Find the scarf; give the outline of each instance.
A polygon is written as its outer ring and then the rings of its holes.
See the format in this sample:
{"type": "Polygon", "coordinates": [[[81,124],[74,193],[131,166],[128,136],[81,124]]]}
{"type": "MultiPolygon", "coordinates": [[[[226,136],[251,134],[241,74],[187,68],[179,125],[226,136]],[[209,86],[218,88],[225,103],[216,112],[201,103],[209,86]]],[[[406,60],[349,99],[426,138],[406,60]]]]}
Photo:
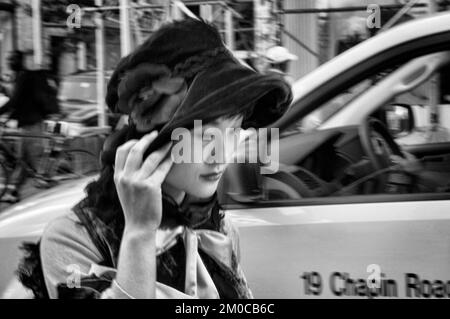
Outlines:
{"type": "MultiPolygon", "coordinates": [[[[236,236],[218,205],[216,195],[207,200],[200,200],[187,196],[179,206],[170,196],[163,195],[163,216],[161,226],[157,233],[157,279],[156,292],[157,298],[224,298],[228,299],[251,298],[252,296],[237,260],[236,253],[237,247],[233,247],[233,237],[236,236]]],[[[102,292],[110,286],[115,275],[120,244],[120,240],[114,231],[113,225],[104,223],[94,214],[94,210],[85,206],[85,202],[81,201],[73,210],[85,227],[104,258],[103,262],[98,265],[92,265],[91,270],[87,276],[81,279],[81,288],[69,288],[64,284],[58,285],[58,291],[61,298],[99,298],[102,292]]]]}

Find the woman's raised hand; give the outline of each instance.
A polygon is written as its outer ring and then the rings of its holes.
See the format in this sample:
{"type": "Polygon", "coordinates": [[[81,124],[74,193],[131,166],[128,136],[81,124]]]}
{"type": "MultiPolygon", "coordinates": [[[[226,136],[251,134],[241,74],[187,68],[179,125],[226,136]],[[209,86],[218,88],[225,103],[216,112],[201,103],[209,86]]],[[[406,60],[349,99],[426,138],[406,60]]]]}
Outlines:
{"type": "Polygon", "coordinates": [[[162,197],[161,186],[167,175],[173,163],[170,152],[172,141],[160,149],[152,153],[144,160],[143,155],[145,151],[157,135],[157,131],[151,133],[146,135],[139,140],[131,140],[119,147],[116,153],[114,175],[114,179],[120,202],[124,213],[125,221],[125,227],[147,231],[156,231],[161,222],[162,210],[162,197]]]}

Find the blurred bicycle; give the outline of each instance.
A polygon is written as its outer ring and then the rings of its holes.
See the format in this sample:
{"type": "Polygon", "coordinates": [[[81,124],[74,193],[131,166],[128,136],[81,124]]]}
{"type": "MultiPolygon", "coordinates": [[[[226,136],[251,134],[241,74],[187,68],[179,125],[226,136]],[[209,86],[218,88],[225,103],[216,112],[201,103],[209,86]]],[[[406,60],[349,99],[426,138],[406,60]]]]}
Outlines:
{"type": "Polygon", "coordinates": [[[32,134],[9,128],[6,126],[6,122],[0,122],[0,202],[7,189],[7,186],[11,175],[18,165],[22,166],[25,171],[28,178],[32,178],[35,187],[42,188],[49,188],[64,180],[73,179],[91,175],[99,171],[99,162],[97,156],[91,152],[83,149],[72,148],[69,143],[76,138],[84,138],[94,134],[87,134],[75,137],[70,137],[60,133],[58,128],[59,122],[53,122],[52,133],[47,132],[39,134],[32,134]],[[34,138],[45,141],[42,155],[38,162],[37,167],[33,168],[29,163],[17,156],[17,152],[14,148],[14,142],[21,138],[34,138]]]}

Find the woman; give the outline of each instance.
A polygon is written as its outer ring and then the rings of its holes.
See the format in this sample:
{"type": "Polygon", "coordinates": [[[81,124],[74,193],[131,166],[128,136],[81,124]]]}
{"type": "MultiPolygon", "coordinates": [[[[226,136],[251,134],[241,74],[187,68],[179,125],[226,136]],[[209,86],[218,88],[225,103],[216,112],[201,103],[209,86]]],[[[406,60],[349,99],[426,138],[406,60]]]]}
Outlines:
{"type": "MultiPolygon", "coordinates": [[[[252,296],[238,261],[238,240],[236,230],[219,209],[216,198],[216,188],[227,163],[210,161],[213,153],[210,141],[205,141],[193,131],[194,120],[202,120],[203,129],[214,128],[224,133],[229,128],[267,125],[280,117],[289,105],[291,98],[289,85],[275,77],[260,75],[239,63],[224,46],[217,30],[203,21],[185,20],[163,26],[131,54],[120,61],[108,85],[107,102],[112,111],[129,115],[129,125],[109,137],[105,143],[102,158],[103,167],[99,179],[87,186],[87,196],[68,214],[55,220],[48,225],[41,239],[40,250],[43,276],[49,297],[58,298],[248,298],[252,296]],[[171,135],[175,128],[191,129],[193,142],[202,142],[203,161],[199,163],[173,163],[171,135]]],[[[230,143],[231,138],[225,136],[223,144],[230,143]]]]}

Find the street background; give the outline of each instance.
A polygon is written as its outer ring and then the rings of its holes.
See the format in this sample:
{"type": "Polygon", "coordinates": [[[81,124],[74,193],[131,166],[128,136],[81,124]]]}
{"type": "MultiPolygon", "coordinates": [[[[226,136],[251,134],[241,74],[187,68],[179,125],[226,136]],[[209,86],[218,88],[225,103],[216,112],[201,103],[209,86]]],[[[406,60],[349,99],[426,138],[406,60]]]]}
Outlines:
{"type": "MultiPolygon", "coordinates": [[[[45,70],[54,80],[60,106],[60,116],[55,120],[43,123],[46,133],[79,137],[77,147],[88,150],[98,157],[105,134],[127,121],[107,111],[104,100],[106,84],[115,66],[121,57],[129,53],[165,22],[186,17],[200,17],[212,23],[218,27],[228,48],[244,62],[261,72],[270,72],[272,68],[267,53],[269,49],[280,45],[291,55],[287,67],[282,73],[291,84],[342,52],[384,30],[400,23],[450,9],[450,0],[363,0],[359,1],[303,0],[239,0],[221,1],[111,0],[0,0],[0,107],[6,103],[13,91],[15,74],[8,65],[8,58],[15,49],[23,52],[25,68],[29,70],[45,70]],[[97,135],[83,138],[83,134],[97,131],[97,135]],[[55,123],[60,123],[59,128],[55,132],[55,123]]],[[[21,191],[21,198],[40,191],[28,178],[21,191]]],[[[442,96],[446,103],[450,105],[450,96],[442,96]]],[[[0,211],[7,207],[9,203],[0,203],[0,211]]],[[[12,121],[8,125],[12,130],[18,125],[12,121]]],[[[7,142],[6,136],[2,136],[2,142],[7,142]]],[[[428,118],[431,114],[423,114],[428,118]]]]}

